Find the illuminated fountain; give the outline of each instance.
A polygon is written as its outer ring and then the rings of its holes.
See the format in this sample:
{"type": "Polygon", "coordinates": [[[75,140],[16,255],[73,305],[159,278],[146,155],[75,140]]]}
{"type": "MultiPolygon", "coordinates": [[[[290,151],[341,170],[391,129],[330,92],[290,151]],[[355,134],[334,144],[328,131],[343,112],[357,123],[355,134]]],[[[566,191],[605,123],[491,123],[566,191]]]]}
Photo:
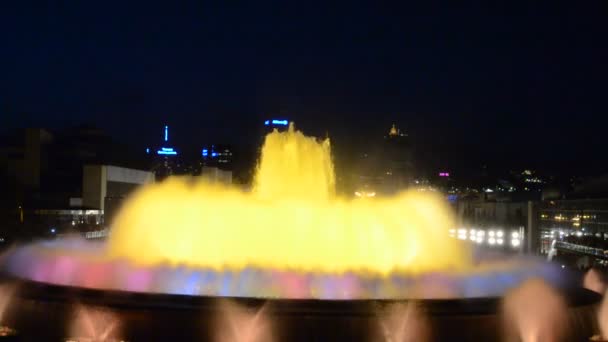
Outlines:
{"type": "MultiPolygon", "coordinates": [[[[95,290],[150,294],[151,301],[168,294],[194,296],[206,307],[221,307],[226,305],[209,304],[206,300],[221,297],[241,298],[254,307],[250,310],[234,310],[239,325],[262,321],[269,327],[268,317],[284,312],[338,312],[347,319],[351,313],[377,311],[368,305],[368,300],[441,299],[458,302],[463,298],[496,298],[532,276],[558,286],[562,280],[558,271],[534,259],[480,259],[474,256],[466,243],[449,238],[448,230],[455,228],[452,215],[443,200],[435,195],[412,191],[390,198],[342,199],[335,194],[335,179],[329,140],[321,141],[305,136],[291,125],[287,132],[273,132],[266,137],[252,190],[248,191],[190,178],[171,178],[163,182],[143,187],[128,200],[112,224],[112,231],[106,243],[86,243],[71,240],[45,241],[12,249],[2,259],[3,270],[11,276],[41,283],[95,290]]],[[[403,328],[413,326],[428,331],[417,306],[396,303],[381,320],[379,335],[391,340],[396,336],[421,336],[403,328]],[[417,314],[408,319],[400,316],[413,312],[417,314]]],[[[241,339],[251,341],[256,334],[271,334],[266,327],[250,326],[241,339]]],[[[296,330],[303,324],[285,319],[280,326],[296,330]]],[[[432,316],[433,305],[428,304],[426,315],[432,316]]],[[[229,317],[221,326],[235,325],[229,317]]]]}

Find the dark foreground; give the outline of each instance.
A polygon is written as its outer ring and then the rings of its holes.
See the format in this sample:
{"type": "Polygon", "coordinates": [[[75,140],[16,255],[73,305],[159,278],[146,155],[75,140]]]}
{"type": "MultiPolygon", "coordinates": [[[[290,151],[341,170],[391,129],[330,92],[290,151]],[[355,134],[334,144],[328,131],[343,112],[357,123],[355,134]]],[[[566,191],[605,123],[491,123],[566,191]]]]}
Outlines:
{"type": "MultiPolygon", "coordinates": [[[[382,309],[397,302],[369,300],[347,301],[294,300],[275,299],[271,300],[235,298],[226,299],[172,295],[139,294],[123,292],[88,290],[20,281],[17,285],[2,322],[18,331],[18,341],[65,341],[67,337],[87,334],[108,339],[114,336],[129,341],[216,341],[222,329],[225,342],[238,340],[238,334],[259,325],[259,329],[269,327],[274,341],[384,341],[384,333],[380,322],[382,309]],[[232,307],[245,308],[252,316],[242,315],[226,309],[226,302],[232,307]],[[251,319],[257,312],[259,317],[251,319]]],[[[418,301],[420,307],[428,318],[428,330],[433,340],[466,341],[492,341],[504,339],[504,334],[499,313],[500,300],[496,298],[477,298],[473,299],[433,300],[418,301]]],[[[601,296],[581,288],[562,290],[569,303],[569,340],[585,341],[596,331],[595,312],[601,296]]]]}

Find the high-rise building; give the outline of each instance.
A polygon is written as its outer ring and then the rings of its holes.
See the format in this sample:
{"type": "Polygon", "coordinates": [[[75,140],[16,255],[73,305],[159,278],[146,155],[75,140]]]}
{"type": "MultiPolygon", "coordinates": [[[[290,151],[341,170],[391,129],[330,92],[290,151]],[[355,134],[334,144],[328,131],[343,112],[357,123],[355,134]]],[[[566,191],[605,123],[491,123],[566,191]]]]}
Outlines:
{"type": "Polygon", "coordinates": [[[359,157],[354,168],[354,175],[353,184],[355,187],[355,196],[362,196],[390,195],[403,190],[408,187],[413,176],[412,155],[408,134],[401,132],[394,124],[385,137],[368,143],[366,148],[359,157]]]}
{"type": "Polygon", "coordinates": [[[281,131],[286,130],[289,126],[289,121],[286,119],[278,119],[274,118],[276,119],[268,119],[264,121],[264,129],[265,133],[269,133],[276,129],[276,130],[281,131]]]}
{"type": "Polygon", "coordinates": [[[125,181],[114,172],[106,171],[91,174],[86,170],[99,169],[104,165],[103,170],[129,170],[129,174],[143,167],[141,157],[136,151],[132,154],[128,147],[115,142],[102,131],[94,127],[83,125],[60,130],[52,130],[37,128],[31,128],[7,138],[5,143],[0,146],[0,174],[5,178],[0,181],[0,191],[5,195],[0,202],[0,235],[24,238],[45,236],[47,234],[64,233],[66,227],[78,231],[100,228],[104,223],[104,205],[100,204],[110,196],[124,197],[132,188],[124,185],[125,181]],[[90,201],[93,196],[97,201],[90,201]]]}
{"type": "Polygon", "coordinates": [[[202,148],[201,153],[202,158],[203,162],[203,166],[217,167],[221,169],[227,170],[232,168],[233,156],[232,147],[228,145],[210,145],[202,148]]]}
{"type": "Polygon", "coordinates": [[[146,154],[150,157],[151,169],[155,174],[157,179],[163,179],[171,175],[180,174],[182,169],[182,163],[177,149],[169,146],[169,127],[165,124],[163,131],[162,138],[162,142],[158,147],[154,148],[146,147],[146,154]]]}
{"type": "Polygon", "coordinates": [[[393,124],[388,134],[384,137],[384,141],[381,149],[380,166],[380,175],[382,179],[383,192],[387,193],[399,191],[409,186],[412,176],[413,169],[412,162],[412,152],[408,135],[400,130],[393,124]]]}

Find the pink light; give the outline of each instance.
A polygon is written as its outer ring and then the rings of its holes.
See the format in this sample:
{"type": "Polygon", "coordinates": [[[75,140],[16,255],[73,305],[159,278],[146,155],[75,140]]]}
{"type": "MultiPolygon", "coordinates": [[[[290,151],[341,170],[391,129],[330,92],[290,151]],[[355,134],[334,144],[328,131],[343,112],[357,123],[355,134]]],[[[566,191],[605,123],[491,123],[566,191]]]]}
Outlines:
{"type": "Polygon", "coordinates": [[[449,172],[440,172],[439,175],[441,177],[448,177],[450,176],[449,172]]]}

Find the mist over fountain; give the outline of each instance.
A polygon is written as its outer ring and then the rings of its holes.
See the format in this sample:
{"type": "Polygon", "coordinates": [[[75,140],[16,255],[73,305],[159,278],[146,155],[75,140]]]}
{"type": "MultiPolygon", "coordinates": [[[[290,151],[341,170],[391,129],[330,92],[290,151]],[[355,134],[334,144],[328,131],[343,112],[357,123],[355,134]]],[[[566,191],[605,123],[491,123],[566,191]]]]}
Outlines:
{"type": "Polygon", "coordinates": [[[128,201],[114,223],[108,245],[109,256],[147,265],[159,264],[184,265],[192,267],[239,271],[248,267],[286,271],[338,274],[350,272],[386,275],[393,273],[415,273],[442,270],[462,271],[471,263],[465,246],[448,237],[447,230],[454,226],[449,211],[439,198],[415,192],[404,193],[394,198],[367,200],[343,200],[335,196],[335,176],[331,157],[329,140],[319,142],[296,131],[292,125],[286,133],[273,132],[266,137],[251,192],[243,192],[226,186],[177,178],[143,188],[128,201]]]}

